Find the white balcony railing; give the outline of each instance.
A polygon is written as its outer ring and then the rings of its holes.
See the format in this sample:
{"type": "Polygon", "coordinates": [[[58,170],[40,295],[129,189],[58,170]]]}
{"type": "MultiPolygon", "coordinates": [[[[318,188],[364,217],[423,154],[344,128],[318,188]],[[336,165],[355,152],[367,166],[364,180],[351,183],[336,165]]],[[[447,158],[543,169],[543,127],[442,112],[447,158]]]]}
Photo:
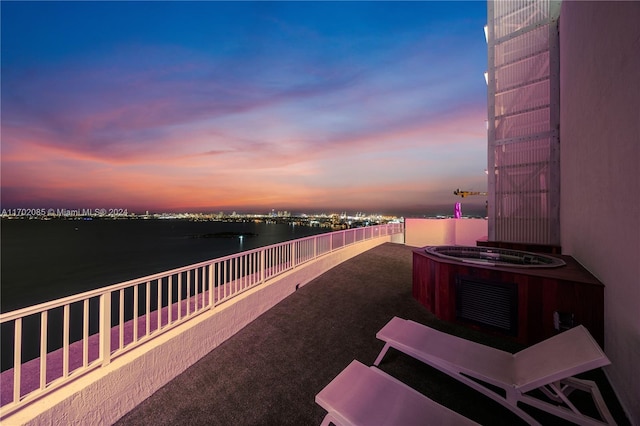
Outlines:
{"type": "Polygon", "coordinates": [[[382,225],[338,231],[272,245],[175,269],[6,313],[0,315],[2,330],[13,334],[13,364],[1,376],[1,418],[12,413],[34,400],[93,370],[106,366],[114,359],[167,331],[276,276],[329,253],[359,242],[405,232],[402,223],[382,225]]]}

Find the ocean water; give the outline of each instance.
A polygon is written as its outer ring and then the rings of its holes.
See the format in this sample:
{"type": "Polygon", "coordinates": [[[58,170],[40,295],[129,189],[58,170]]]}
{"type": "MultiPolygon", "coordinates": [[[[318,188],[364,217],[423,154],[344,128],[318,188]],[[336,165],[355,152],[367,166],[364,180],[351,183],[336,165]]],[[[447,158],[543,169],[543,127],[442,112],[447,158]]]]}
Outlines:
{"type": "MultiPolygon", "coordinates": [[[[198,222],[182,220],[4,220],[0,224],[0,285],[1,311],[5,312],[164,271],[256,248],[327,232],[326,228],[247,222],[198,222]],[[227,238],[213,236],[220,233],[232,234],[227,238]],[[233,234],[245,234],[242,240],[233,234]]],[[[23,319],[22,360],[26,361],[39,356],[39,315],[32,315],[23,319]]],[[[13,367],[13,323],[5,323],[0,329],[0,367],[2,372],[13,367]]],[[[47,346],[50,352],[62,346],[62,309],[49,311],[48,319],[47,346]]],[[[82,322],[77,320],[82,314],[80,305],[71,307],[71,342],[81,338],[82,322]]],[[[98,316],[92,313],[89,319],[90,333],[97,332],[98,316]]],[[[155,309],[156,292],[152,289],[152,308],[155,309]]],[[[116,318],[117,312],[115,304],[111,313],[116,318]]],[[[95,305],[90,312],[97,312],[95,305]]]]}
{"type": "Polygon", "coordinates": [[[44,221],[36,220],[9,220],[3,219],[0,226],[0,309],[4,312],[183,266],[243,251],[326,232],[326,228],[247,222],[199,222],[183,220],[59,220],[44,221]],[[256,234],[241,239],[237,237],[223,238],[201,238],[203,234],[226,233],[256,234]]]}

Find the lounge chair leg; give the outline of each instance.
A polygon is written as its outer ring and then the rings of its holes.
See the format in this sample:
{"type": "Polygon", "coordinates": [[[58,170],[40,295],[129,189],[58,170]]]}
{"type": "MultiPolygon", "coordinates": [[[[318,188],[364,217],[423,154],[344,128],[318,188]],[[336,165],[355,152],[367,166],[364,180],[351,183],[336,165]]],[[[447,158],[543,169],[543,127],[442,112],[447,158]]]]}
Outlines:
{"type": "Polygon", "coordinates": [[[523,403],[534,407],[580,425],[617,425],[607,406],[595,382],[569,377],[560,381],[560,384],[565,385],[561,391],[557,385],[553,384],[547,385],[552,391],[545,387],[541,387],[545,394],[551,396],[554,401],[562,401],[568,408],[550,403],[528,395],[523,395],[518,399],[523,403]],[[582,413],[565,397],[575,389],[578,389],[590,393],[597,409],[603,421],[586,415],[582,413]]]}
{"type": "MultiPolygon", "coordinates": [[[[548,385],[553,389],[555,394],[560,398],[563,403],[567,406],[574,412],[579,414],[580,413],[578,409],[574,406],[565,394],[561,386],[557,386],[553,383],[548,385]]],[[[570,389],[568,393],[572,393],[570,389]]]]}
{"type": "Polygon", "coordinates": [[[561,381],[569,386],[589,392],[592,396],[592,398],[600,415],[605,421],[608,424],[616,424],[598,388],[596,383],[592,381],[580,379],[573,377],[568,378],[561,381]]]}
{"type": "Polygon", "coordinates": [[[332,423],[335,425],[339,425],[339,423],[337,423],[334,417],[331,413],[328,413],[324,418],[320,426],[328,426],[332,423]]]}
{"type": "Polygon", "coordinates": [[[387,343],[385,345],[378,356],[374,362],[373,366],[378,366],[382,360],[388,350],[391,344],[387,343]]]}

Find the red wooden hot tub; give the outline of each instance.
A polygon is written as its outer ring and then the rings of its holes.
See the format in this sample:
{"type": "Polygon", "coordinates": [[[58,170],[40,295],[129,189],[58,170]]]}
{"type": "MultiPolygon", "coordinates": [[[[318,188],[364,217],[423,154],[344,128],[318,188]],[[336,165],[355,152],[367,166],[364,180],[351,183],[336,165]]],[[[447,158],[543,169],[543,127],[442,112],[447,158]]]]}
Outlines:
{"type": "Polygon", "coordinates": [[[584,325],[600,345],[604,347],[603,300],[605,286],[571,257],[560,255],[546,255],[516,250],[482,247],[439,246],[413,249],[413,296],[440,319],[459,323],[491,333],[495,333],[512,338],[523,344],[531,344],[541,341],[567,328],[580,324],[584,325]]]}

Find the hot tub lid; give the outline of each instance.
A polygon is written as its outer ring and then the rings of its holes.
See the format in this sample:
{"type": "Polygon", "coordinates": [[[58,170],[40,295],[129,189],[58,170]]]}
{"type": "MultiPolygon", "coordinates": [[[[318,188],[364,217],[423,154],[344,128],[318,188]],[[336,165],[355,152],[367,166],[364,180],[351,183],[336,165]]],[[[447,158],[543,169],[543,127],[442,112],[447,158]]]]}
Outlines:
{"type": "Polygon", "coordinates": [[[503,266],[519,268],[552,268],[562,266],[566,264],[562,259],[538,253],[510,249],[470,246],[426,246],[424,252],[440,257],[466,263],[470,263],[488,266],[503,266]]]}

